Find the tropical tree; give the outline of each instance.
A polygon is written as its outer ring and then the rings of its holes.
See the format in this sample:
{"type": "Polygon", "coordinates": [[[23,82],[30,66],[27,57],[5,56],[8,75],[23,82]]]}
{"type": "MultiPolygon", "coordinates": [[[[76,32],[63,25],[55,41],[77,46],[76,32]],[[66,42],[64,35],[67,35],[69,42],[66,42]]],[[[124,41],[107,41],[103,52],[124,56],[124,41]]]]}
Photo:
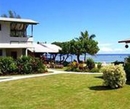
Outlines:
{"type": "Polygon", "coordinates": [[[20,18],[22,17],[14,12],[16,11],[12,11],[10,10],[9,9],[8,14],[2,14],[1,17],[12,18],[20,18]]]}
{"type": "Polygon", "coordinates": [[[65,61],[66,61],[70,54],[70,41],[65,41],[67,42],[53,42],[53,44],[57,44],[56,45],[61,47],[63,49],[59,51],[60,57],[60,61],[64,62],[65,61]],[[64,58],[62,60],[62,57],[66,57],[64,58]]]}
{"type": "Polygon", "coordinates": [[[82,52],[84,55],[84,62],[86,59],[86,54],[94,55],[95,54],[99,51],[98,42],[93,39],[97,36],[93,34],[89,36],[88,31],[84,31],[86,32],[81,32],[81,36],[78,38],[75,39],[80,42],[82,46],[82,52]]]}
{"type": "Polygon", "coordinates": [[[95,54],[99,51],[98,42],[93,39],[97,36],[93,34],[89,36],[88,31],[84,31],[86,32],[81,32],[81,36],[79,37],[66,42],[56,42],[52,43],[55,44],[61,47],[62,49],[62,51],[61,49],[59,53],[61,58],[62,56],[66,55],[66,59],[64,59],[65,62],[66,60],[70,55],[70,54],[72,55],[76,55],[77,57],[77,61],[80,62],[80,55],[84,54],[84,62],[86,59],[86,54],[94,55],[95,54]]]}
{"type": "Polygon", "coordinates": [[[81,41],[78,41],[74,39],[73,38],[70,42],[71,47],[70,48],[70,54],[78,56],[77,57],[77,61],[80,62],[80,55],[82,55],[83,51],[82,47],[83,49],[83,45],[81,41]]]}
{"type": "Polygon", "coordinates": [[[91,54],[89,55],[94,55],[95,54],[99,51],[98,42],[93,39],[97,36],[94,34],[93,34],[89,36],[88,31],[83,32],[85,33],[81,32],[81,35],[79,39],[80,39],[80,40],[84,45],[83,44],[84,48],[84,53],[83,51],[84,55],[84,60],[86,60],[86,53],[91,54]]]}

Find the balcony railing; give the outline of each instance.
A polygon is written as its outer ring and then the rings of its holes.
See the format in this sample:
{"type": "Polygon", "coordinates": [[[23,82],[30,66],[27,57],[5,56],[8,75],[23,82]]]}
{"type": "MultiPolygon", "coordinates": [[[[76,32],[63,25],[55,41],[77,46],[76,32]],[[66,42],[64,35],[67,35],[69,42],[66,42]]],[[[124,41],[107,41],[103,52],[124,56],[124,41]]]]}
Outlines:
{"type": "Polygon", "coordinates": [[[25,43],[33,43],[33,37],[10,37],[10,42],[11,44],[15,43],[19,43],[18,44],[20,43],[22,44],[25,43]]]}

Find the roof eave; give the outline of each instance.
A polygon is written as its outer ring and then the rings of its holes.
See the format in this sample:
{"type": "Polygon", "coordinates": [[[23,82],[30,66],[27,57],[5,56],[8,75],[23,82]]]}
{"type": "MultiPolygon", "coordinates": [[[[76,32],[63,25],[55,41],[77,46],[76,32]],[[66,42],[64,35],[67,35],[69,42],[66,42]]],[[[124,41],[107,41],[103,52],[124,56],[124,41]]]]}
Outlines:
{"type": "Polygon", "coordinates": [[[123,41],[118,41],[118,43],[130,43],[130,40],[121,40],[123,41]]]}
{"type": "Polygon", "coordinates": [[[38,22],[30,19],[23,19],[19,18],[21,19],[15,18],[8,18],[0,17],[0,22],[11,22],[22,23],[31,24],[35,24],[33,25],[40,24],[38,22]]]}

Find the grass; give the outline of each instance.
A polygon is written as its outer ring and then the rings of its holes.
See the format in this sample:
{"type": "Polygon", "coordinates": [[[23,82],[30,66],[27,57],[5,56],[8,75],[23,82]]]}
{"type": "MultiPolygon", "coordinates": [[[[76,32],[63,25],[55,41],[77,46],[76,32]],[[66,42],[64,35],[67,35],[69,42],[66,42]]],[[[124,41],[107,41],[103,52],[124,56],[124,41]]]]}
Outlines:
{"type": "Polygon", "coordinates": [[[83,75],[73,74],[57,74],[59,75],[54,75],[42,77],[33,78],[14,81],[12,81],[0,83],[0,109],[130,109],[130,86],[126,85],[122,88],[114,90],[112,90],[102,86],[103,80],[99,77],[102,75],[89,75],[81,74],[83,75]]]}

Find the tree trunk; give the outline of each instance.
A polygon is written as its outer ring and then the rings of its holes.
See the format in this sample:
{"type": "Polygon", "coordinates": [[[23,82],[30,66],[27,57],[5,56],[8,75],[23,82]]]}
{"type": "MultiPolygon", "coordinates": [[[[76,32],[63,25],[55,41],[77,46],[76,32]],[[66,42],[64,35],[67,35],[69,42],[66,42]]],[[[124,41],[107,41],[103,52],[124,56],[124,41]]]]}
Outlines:
{"type": "Polygon", "coordinates": [[[53,60],[55,61],[57,55],[56,53],[51,55],[53,56],[52,59],[53,60]]]}
{"type": "Polygon", "coordinates": [[[86,53],[84,53],[84,63],[86,60],[86,53]]]}
{"type": "Polygon", "coordinates": [[[68,59],[69,55],[68,53],[66,57],[64,60],[64,62],[68,59]]]}
{"type": "Polygon", "coordinates": [[[80,55],[78,53],[77,58],[78,64],[80,61],[80,55]]]}
{"type": "Polygon", "coordinates": [[[61,59],[62,55],[60,53],[60,62],[61,64],[61,59]]]}

